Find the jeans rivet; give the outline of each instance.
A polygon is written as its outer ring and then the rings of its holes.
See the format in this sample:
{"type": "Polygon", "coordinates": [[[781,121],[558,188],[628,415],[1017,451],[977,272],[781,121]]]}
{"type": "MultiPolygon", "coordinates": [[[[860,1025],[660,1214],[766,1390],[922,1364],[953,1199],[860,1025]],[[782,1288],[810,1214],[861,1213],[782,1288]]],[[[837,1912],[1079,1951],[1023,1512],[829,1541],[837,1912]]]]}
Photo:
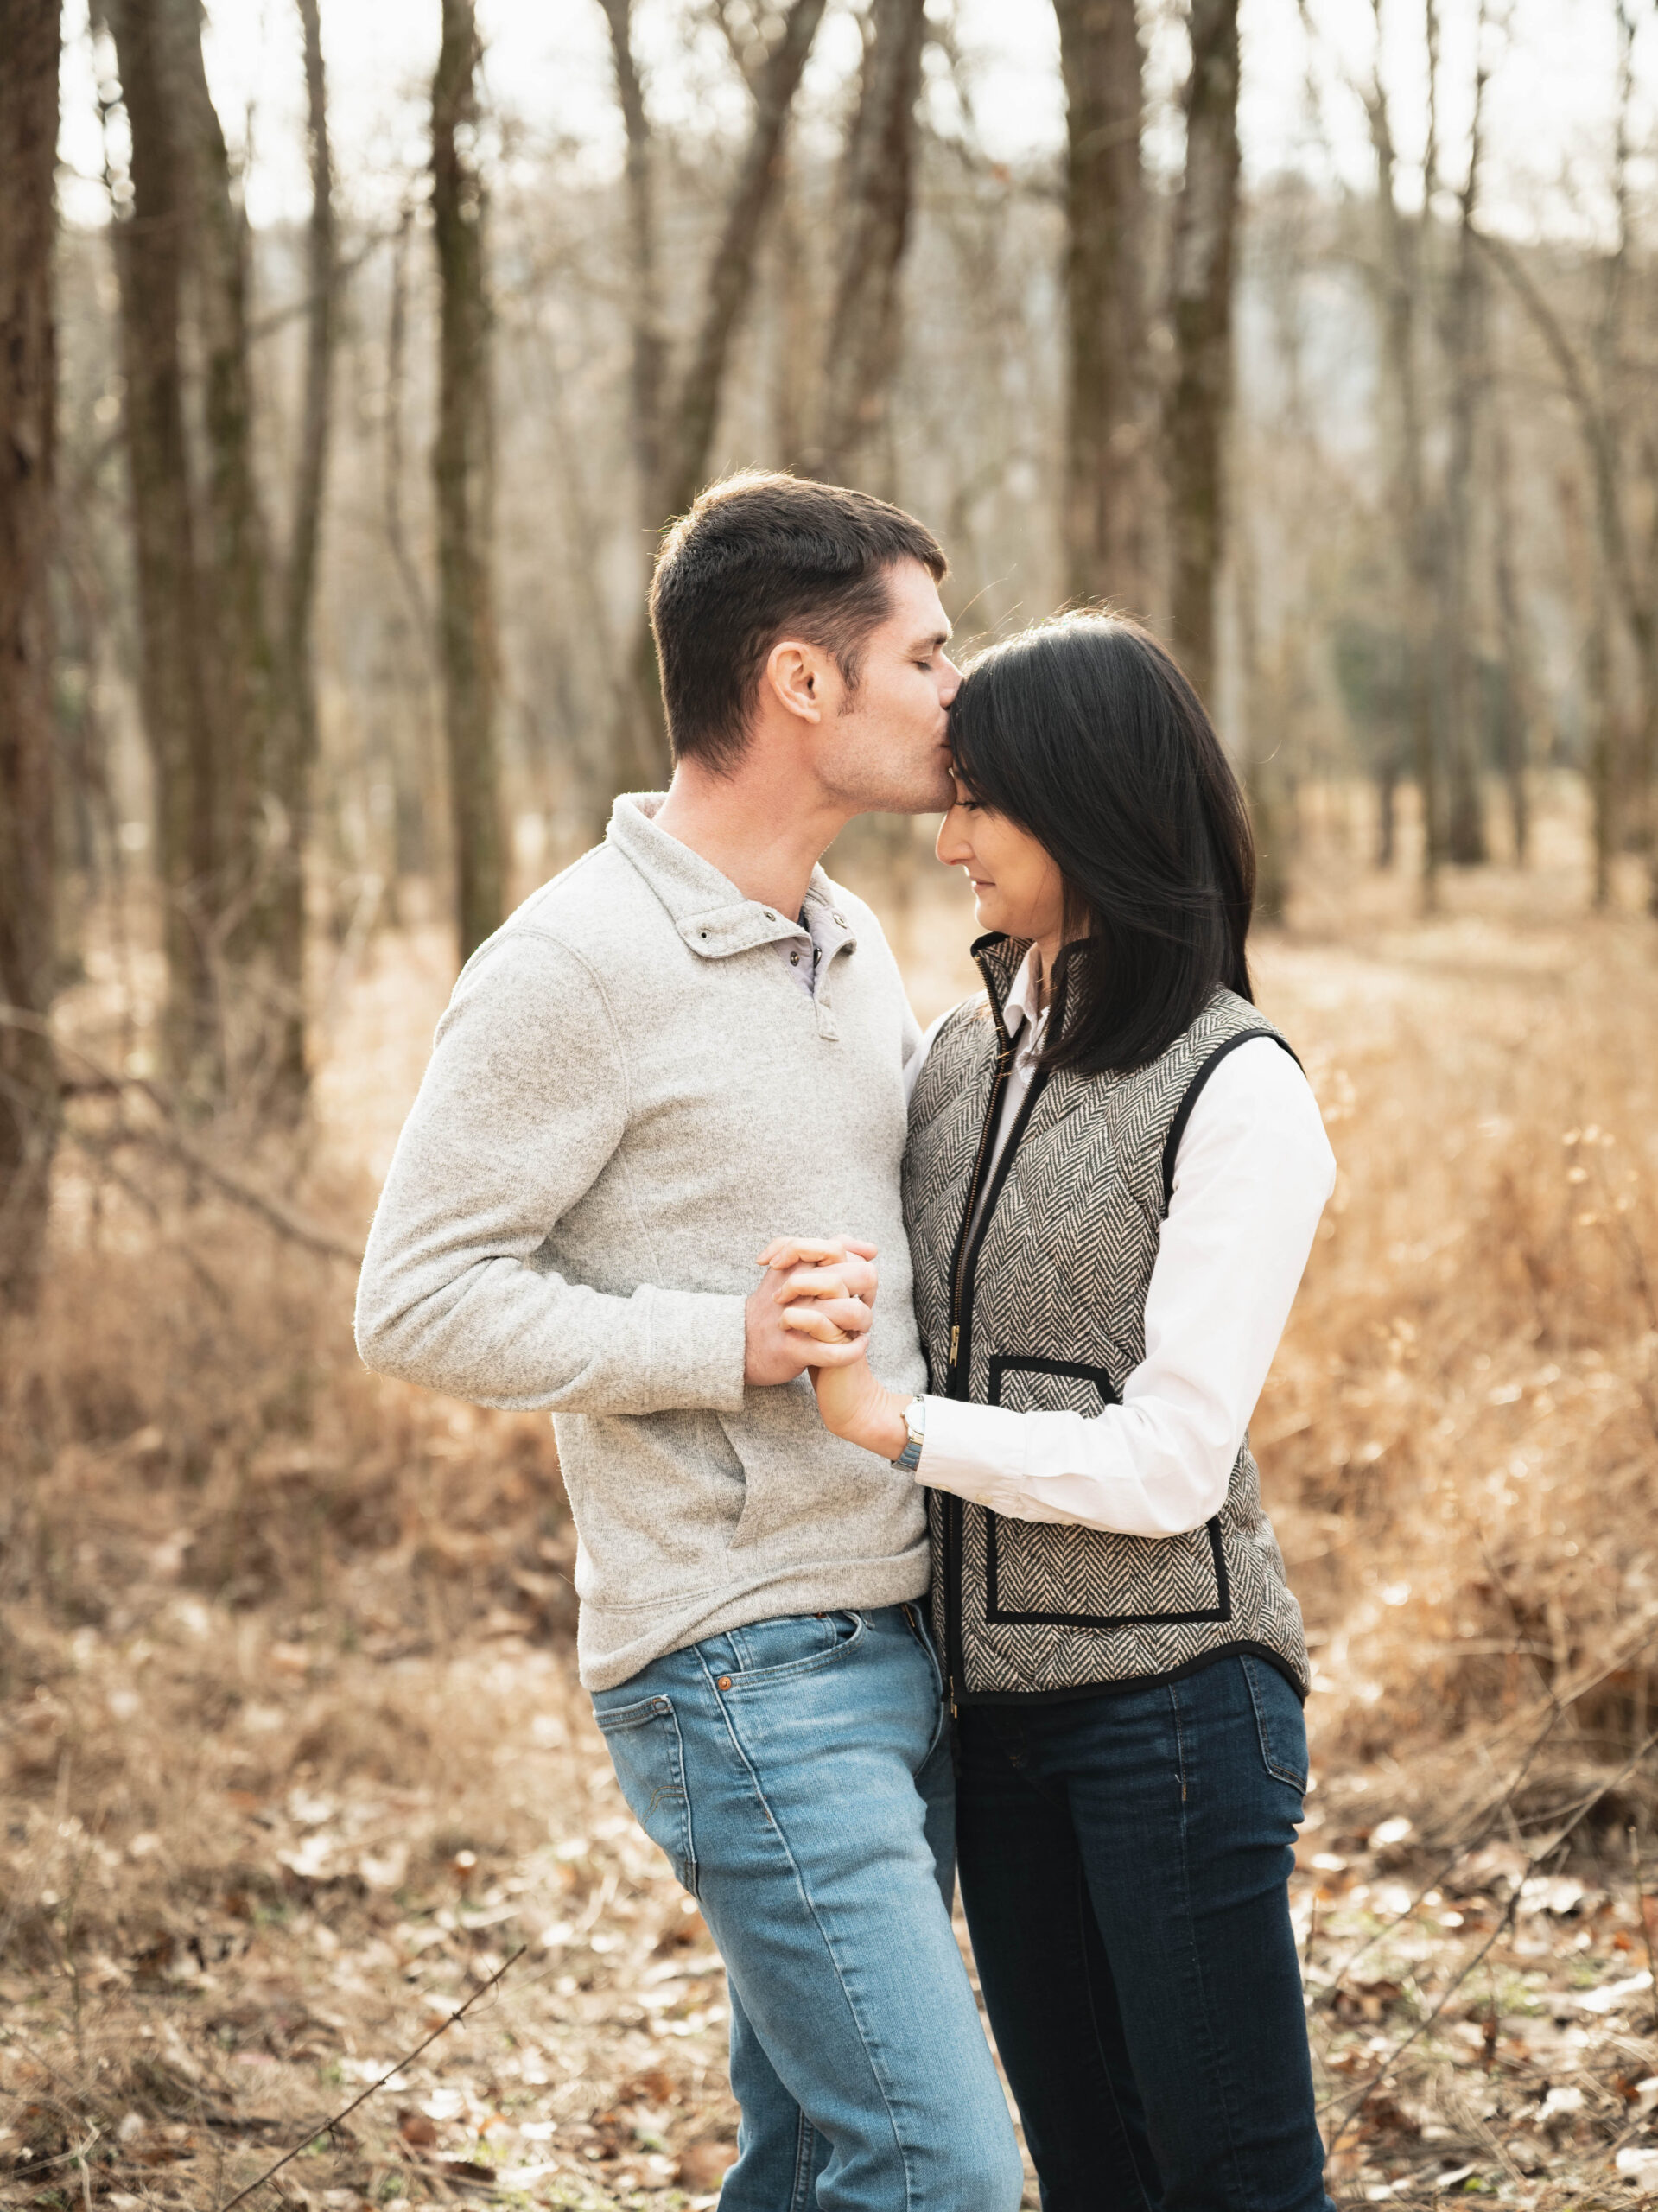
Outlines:
{"type": "Polygon", "coordinates": [[[728,1675],[722,1675],[717,1679],[716,1687],[722,1691],[729,1690],[732,1685],[731,1679],[728,1675]]]}

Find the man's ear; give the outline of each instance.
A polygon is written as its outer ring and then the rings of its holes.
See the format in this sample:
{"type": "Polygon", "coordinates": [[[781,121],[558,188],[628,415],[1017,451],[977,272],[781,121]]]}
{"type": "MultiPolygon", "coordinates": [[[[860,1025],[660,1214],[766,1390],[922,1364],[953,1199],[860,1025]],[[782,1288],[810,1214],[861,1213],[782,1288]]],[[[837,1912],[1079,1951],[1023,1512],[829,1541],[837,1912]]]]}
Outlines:
{"type": "Polygon", "coordinates": [[[799,639],[783,639],[772,647],[762,674],[762,684],[787,712],[805,722],[817,724],[823,721],[825,701],[826,657],[816,647],[799,639]]]}

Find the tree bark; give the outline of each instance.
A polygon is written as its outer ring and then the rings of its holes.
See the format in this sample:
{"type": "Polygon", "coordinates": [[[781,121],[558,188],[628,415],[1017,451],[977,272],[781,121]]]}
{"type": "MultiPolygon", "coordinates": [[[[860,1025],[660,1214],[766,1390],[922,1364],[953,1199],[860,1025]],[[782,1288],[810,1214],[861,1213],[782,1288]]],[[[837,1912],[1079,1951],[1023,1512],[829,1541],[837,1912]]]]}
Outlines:
{"type": "Polygon", "coordinates": [[[456,883],[455,908],[458,948],[463,962],[505,917],[506,887],[497,735],[497,641],[492,568],[494,501],[494,444],[492,324],[486,259],[486,194],[469,144],[479,118],[476,73],[482,55],[473,0],[442,0],[442,40],[433,88],[434,219],[441,285],[438,423],[433,453],[437,518],[440,634],[456,883]]]}
{"type": "Polygon", "coordinates": [[[104,16],[113,38],[130,140],[130,198],[118,204],[112,240],[120,294],[122,349],[126,391],[123,419],[130,486],[140,650],[140,707],[155,779],[156,848],[167,991],[161,1027],[162,1063],[174,1084],[190,1092],[216,1090],[222,1076],[216,968],[209,938],[217,892],[216,751],[206,676],[194,513],[187,437],[182,334],[184,274],[191,229],[188,172],[171,124],[177,105],[165,0],[109,0],[104,16]]]}
{"type": "Polygon", "coordinates": [[[1175,217],[1170,293],[1177,366],[1164,422],[1172,573],[1172,627],[1176,646],[1199,697],[1210,699],[1214,683],[1217,586],[1224,546],[1225,453],[1232,398],[1232,298],[1240,159],[1237,125],[1239,74],[1238,0],[1190,0],[1191,66],[1185,98],[1186,148],[1185,175],[1175,217]]]}
{"type": "Polygon", "coordinates": [[[846,200],[841,213],[841,256],[816,437],[805,461],[808,473],[825,481],[858,480],[883,441],[899,334],[899,276],[909,230],[913,193],[915,107],[920,88],[926,23],[924,0],[872,0],[873,40],[865,54],[862,86],[848,149],[846,200]]]}
{"type": "Polygon", "coordinates": [[[1069,590],[1080,600],[1112,599],[1139,613],[1147,612],[1148,361],[1145,264],[1147,196],[1140,151],[1143,64],[1134,0],[1055,0],[1067,108],[1067,286],[1068,376],[1064,531],[1069,590]]]}
{"type": "MultiPolygon", "coordinates": [[[[54,957],[51,575],[54,539],[56,347],[52,277],[55,239],[54,178],[59,116],[60,12],[59,0],[0,0],[0,1003],[42,1021],[52,1004],[54,957]]],[[[59,1080],[51,1042],[41,1028],[0,1027],[0,1306],[29,1307],[39,1285],[59,1117],[59,1080]]]]}

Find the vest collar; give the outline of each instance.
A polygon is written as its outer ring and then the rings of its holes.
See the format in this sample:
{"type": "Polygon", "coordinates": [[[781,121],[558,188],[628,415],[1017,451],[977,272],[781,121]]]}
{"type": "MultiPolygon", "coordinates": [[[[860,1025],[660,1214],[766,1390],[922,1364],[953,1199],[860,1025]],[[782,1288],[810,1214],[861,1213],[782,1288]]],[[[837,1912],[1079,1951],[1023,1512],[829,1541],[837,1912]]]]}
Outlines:
{"type": "MultiPolygon", "coordinates": [[[[1032,942],[991,931],[975,939],[969,949],[982,976],[999,1039],[1005,1047],[1009,1042],[1005,1017],[1006,1003],[1032,942]]],[[[1057,958],[1051,988],[1050,1039],[1056,1039],[1068,1024],[1070,1014],[1069,984],[1072,961],[1089,950],[1089,939],[1072,940],[1062,946],[1057,958]]]]}
{"type": "MultiPolygon", "coordinates": [[[[654,818],[665,793],[623,794],[615,799],[606,839],[629,861],[660,900],[685,944],[702,957],[723,958],[773,941],[808,936],[799,920],[748,899],[708,861],[657,826],[654,818]]],[[[824,970],[840,952],[855,952],[857,939],[835,887],[820,866],[814,868],[805,896],[804,907],[815,910],[810,934],[816,941],[824,970]]]]}

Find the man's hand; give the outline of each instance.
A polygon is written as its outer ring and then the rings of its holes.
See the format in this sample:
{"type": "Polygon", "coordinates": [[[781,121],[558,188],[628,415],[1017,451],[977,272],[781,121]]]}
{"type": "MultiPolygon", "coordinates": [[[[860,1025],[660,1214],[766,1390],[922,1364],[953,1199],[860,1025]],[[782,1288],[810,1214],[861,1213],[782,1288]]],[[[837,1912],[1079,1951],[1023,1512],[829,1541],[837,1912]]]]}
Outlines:
{"type": "Polygon", "coordinates": [[[855,1240],[777,1239],[758,1261],[768,1271],[746,1304],[745,1382],[772,1386],[792,1381],[809,1368],[843,1364],[861,1357],[878,1282],[875,1245],[855,1240]]]}

